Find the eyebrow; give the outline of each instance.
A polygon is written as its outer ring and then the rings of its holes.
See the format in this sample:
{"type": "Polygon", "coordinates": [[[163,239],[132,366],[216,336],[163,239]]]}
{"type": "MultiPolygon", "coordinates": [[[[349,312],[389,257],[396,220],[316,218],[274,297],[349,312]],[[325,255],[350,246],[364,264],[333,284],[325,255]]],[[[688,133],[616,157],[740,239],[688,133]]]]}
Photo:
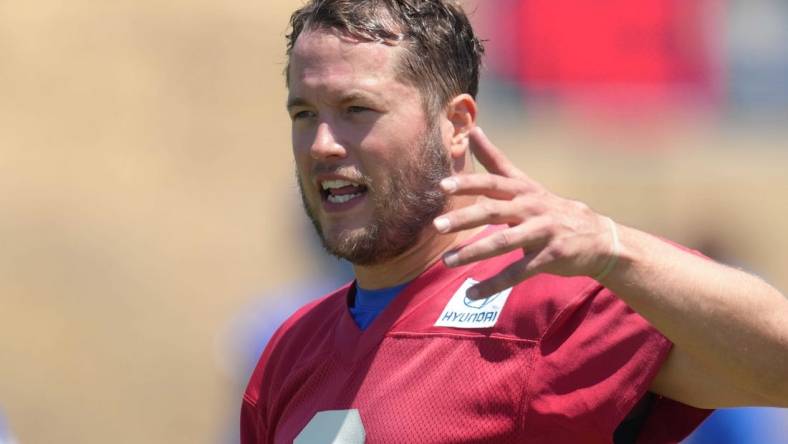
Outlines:
{"type": "Polygon", "coordinates": [[[286,109],[290,109],[294,107],[305,106],[309,105],[308,101],[300,97],[289,97],[286,103],[286,109]]]}
{"type": "MultiPolygon", "coordinates": [[[[342,104],[361,100],[364,101],[374,101],[376,100],[375,96],[362,92],[354,91],[342,96],[341,96],[337,103],[342,104]]],[[[286,103],[287,110],[294,107],[307,106],[312,105],[309,101],[301,97],[296,96],[292,97],[289,97],[286,103]]]]}
{"type": "Polygon", "coordinates": [[[362,101],[371,101],[375,99],[373,95],[356,91],[353,91],[348,94],[341,97],[339,101],[340,104],[345,104],[349,102],[362,101]]]}

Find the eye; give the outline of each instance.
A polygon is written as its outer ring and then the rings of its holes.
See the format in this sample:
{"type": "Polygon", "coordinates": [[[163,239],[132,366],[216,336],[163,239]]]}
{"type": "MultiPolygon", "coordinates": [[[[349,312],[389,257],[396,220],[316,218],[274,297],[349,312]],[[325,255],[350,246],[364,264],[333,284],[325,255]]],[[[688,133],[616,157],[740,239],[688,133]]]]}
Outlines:
{"type": "Polygon", "coordinates": [[[370,110],[372,109],[361,106],[351,106],[347,108],[347,112],[350,114],[356,114],[367,111],[372,111],[370,110]]]}
{"type": "Polygon", "coordinates": [[[291,114],[291,119],[294,120],[299,120],[303,119],[312,118],[316,116],[316,113],[312,111],[306,110],[302,110],[300,111],[296,111],[292,113],[291,114]]]}

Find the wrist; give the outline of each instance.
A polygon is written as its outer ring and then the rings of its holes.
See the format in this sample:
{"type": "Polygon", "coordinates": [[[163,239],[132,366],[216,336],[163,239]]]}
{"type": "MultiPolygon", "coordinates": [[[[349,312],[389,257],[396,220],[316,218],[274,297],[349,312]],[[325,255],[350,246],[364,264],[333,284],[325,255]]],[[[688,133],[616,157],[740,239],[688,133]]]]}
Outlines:
{"type": "Polygon", "coordinates": [[[620,257],[622,248],[619,233],[619,229],[615,221],[608,217],[604,217],[604,223],[607,229],[609,239],[607,252],[604,256],[603,263],[603,268],[592,277],[600,283],[615,269],[620,257]]]}

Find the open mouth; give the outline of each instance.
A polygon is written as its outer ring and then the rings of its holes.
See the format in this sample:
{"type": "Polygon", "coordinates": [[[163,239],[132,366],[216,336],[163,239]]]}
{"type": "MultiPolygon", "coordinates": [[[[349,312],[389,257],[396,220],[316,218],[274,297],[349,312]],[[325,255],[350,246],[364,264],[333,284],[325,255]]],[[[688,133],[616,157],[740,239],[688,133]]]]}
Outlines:
{"type": "Polygon", "coordinates": [[[349,202],[362,196],[367,192],[367,187],[360,184],[345,180],[325,180],[320,183],[320,189],[323,200],[333,204],[341,204],[349,202]]]}

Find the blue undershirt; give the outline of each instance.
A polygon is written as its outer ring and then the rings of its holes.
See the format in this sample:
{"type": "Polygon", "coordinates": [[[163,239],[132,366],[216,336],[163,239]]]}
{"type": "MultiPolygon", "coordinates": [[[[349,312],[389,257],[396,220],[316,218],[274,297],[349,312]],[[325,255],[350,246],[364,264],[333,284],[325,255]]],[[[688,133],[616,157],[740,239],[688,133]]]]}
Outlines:
{"type": "Polygon", "coordinates": [[[351,316],[362,331],[366,329],[374,320],[401,291],[408,284],[406,283],[394,287],[372,290],[367,290],[355,285],[356,291],[354,305],[349,308],[351,316]]]}

